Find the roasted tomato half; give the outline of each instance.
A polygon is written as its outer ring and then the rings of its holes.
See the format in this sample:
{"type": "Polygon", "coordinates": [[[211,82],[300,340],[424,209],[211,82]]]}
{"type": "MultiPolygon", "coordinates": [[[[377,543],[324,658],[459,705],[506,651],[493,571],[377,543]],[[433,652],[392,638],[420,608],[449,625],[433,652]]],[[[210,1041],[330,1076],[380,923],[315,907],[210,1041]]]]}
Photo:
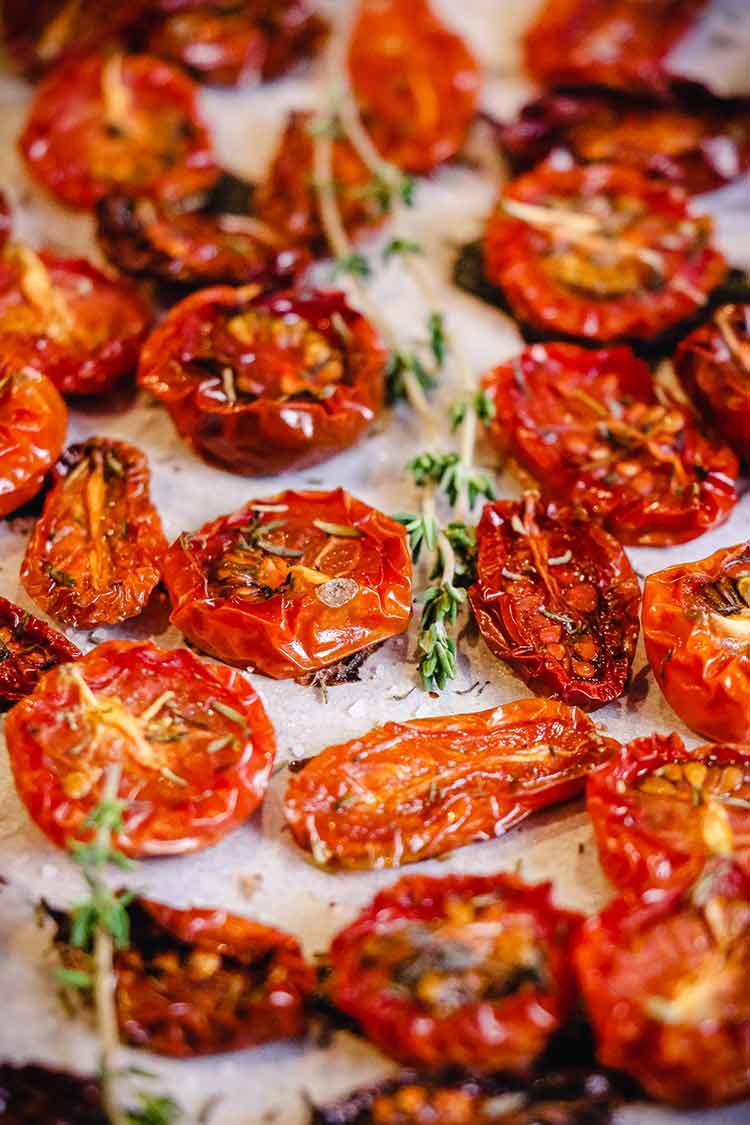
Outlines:
{"type": "Polygon", "coordinates": [[[680,344],[674,359],[675,371],[693,399],[746,465],[750,459],[750,304],[721,306],[708,324],[697,329],[680,344]]]}
{"type": "Polygon", "coordinates": [[[132,29],[149,4],[149,0],[108,0],[104,6],[100,0],[35,0],[31,5],[24,0],[3,0],[0,4],[4,38],[12,54],[27,72],[33,76],[72,58],[80,58],[117,41],[122,34],[132,29]]]}
{"type": "Polygon", "coordinates": [[[71,446],[55,466],[52,486],[28,544],[21,571],[21,581],[31,597],[49,615],[78,628],[122,622],[141,613],[160,578],[162,560],[167,548],[159,517],[149,497],[150,474],[144,454],[128,443],[93,437],[81,445],[71,446]]]}
{"type": "Polygon", "coordinates": [[[654,887],[683,887],[695,881],[711,857],[733,857],[750,874],[750,747],[712,744],[688,750],[676,734],[636,739],[589,776],[587,787],[587,808],[593,822],[601,863],[610,881],[620,890],[641,894],[654,887]]]}
{"type": "Polygon", "coordinates": [[[62,393],[71,396],[101,394],[108,391],[123,377],[135,371],[140,350],[151,320],[150,309],[131,284],[106,274],[83,259],[59,258],[48,252],[37,253],[22,244],[11,244],[0,256],[0,340],[4,354],[12,354],[46,374],[62,393]]]}
{"type": "Polygon", "coordinates": [[[533,331],[593,341],[639,340],[651,344],[700,312],[727,272],[724,257],[711,244],[712,221],[691,214],[683,190],[623,165],[597,164],[560,168],[551,160],[510,183],[504,190],[486,228],[484,247],[486,277],[501,289],[513,313],[533,331]]]}
{"type": "Polygon", "coordinates": [[[477,109],[480,80],[479,66],[462,39],[438,20],[427,0],[361,0],[350,43],[349,64],[352,86],[359,101],[365,126],[383,157],[405,170],[424,175],[457,153],[462,146],[477,109]]]}
{"type": "Polygon", "coordinates": [[[334,1005],[358,1021],[366,1036],[387,1054],[405,1063],[433,1069],[456,1065],[477,1073],[498,1071],[527,1072],[553,1033],[569,1017],[574,1000],[574,982],[568,947],[580,917],[552,906],[549,883],[529,886],[509,875],[428,877],[408,876],[379,894],[357,919],[334,939],[330,952],[332,972],[327,985],[334,1005]]]}
{"type": "Polygon", "coordinates": [[[166,199],[178,199],[204,190],[219,174],[214,162],[209,134],[198,116],[193,85],[188,78],[168,64],[147,56],[96,55],[56,68],[40,85],[18,145],[33,175],[65,205],[90,210],[105,193],[116,187],[128,187],[166,199]]]}
{"type": "Polygon", "coordinates": [[[32,691],[35,687],[41,674],[54,666],[77,659],[81,654],[79,649],[64,636],[39,619],[26,612],[5,598],[0,597],[0,707],[14,703],[32,691]]]}
{"type": "Polygon", "coordinates": [[[411,611],[411,563],[403,526],[340,489],[328,492],[284,492],[267,500],[248,503],[241,510],[211,522],[195,533],[181,535],[165,558],[164,576],[173,606],[172,622],[199,648],[230,663],[248,666],[275,678],[305,677],[407,630],[411,611]]]}
{"type": "Polygon", "coordinates": [[[37,1065],[15,1066],[4,1062],[0,1067],[0,1111],[4,1125],[107,1125],[108,1119],[102,1107],[98,1080],[83,1078],[37,1065]]]}
{"type": "Polygon", "coordinates": [[[5,731],[16,787],[32,819],[56,845],[63,847],[71,837],[85,840],[92,830],[87,818],[100,801],[110,766],[121,770],[119,796],[125,803],[122,829],[115,832],[114,845],[130,857],[184,854],[210,846],[246,820],[262,801],[275,753],[274,731],[251,684],[235,670],[205,662],[186,649],[163,650],[150,643],[121,641],[101,644],[74,663],[63,665],[44,674],[34,692],[15,706],[6,718],[5,731]]]}
{"type": "Polygon", "coordinates": [[[643,626],[646,651],[657,681],[668,702],[688,726],[705,736],[718,741],[750,743],[750,541],[715,552],[705,560],[677,565],[648,576],[644,589],[643,626]]]}
{"type": "Polygon", "coordinates": [[[599,526],[567,509],[541,502],[532,493],[522,502],[502,501],[485,506],[478,528],[477,582],[469,590],[470,603],[483,638],[493,653],[509,664],[533,689],[590,710],[621,696],[629,680],[639,632],[640,591],[637,578],[621,544],[599,526]]]}
{"type": "Polygon", "coordinates": [[[4,193],[0,190],[0,249],[4,246],[11,233],[12,227],[12,217],[7,199],[4,193]]]}
{"type": "Polygon", "coordinates": [[[0,360],[0,516],[5,516],[15,511],[35,496],[43,486],[46,475],[62,451],[67,427],[67,409],[56,388],[43,374],[25,365],[17,365],[8,358],[0,360]]]}
{"type": "Polygon", "coordinates": [[[509,454],[538,481],[544,495],[584,509],[625,544],[659,546],[688,541],[725,522],[736,502],[737,458],[729,448],[713,442],[699,431],[693,413],[678,403],[660,403],[648,366],[623,347],[594,351],[567,344],[535,345],[487,374],[482,382],[496,409],[489,437],[503,454],[509,454]]]}
{"type": "Polygon", "coordinates": [[[359,868],[395,866],[444,854],[466,844],[496,838],[535,811],[571,799],[582,791],[587,774],[616,750],[617,743],[602,736],[584,713],[553,701],[527,699],[477,713],[389,723],[347,743],[329,747],[291,776],[285,799],[286,819],[296,840],[320,865],[359,868]]]}
{"type": "Polygon", "coordinates": [[[689,1108],[746,1099],[750,1094],[750,890],[747,876],[736,868],[717,866],[690,889],[647,896],[638,901],[628,897],[614,901],[600,915],[589,920],[580,933],[574,954],[579,982],[595,1033],[601,1062],[633,1075],[653,1098],[689,1108]]]}
{"type": "Polygon", "coordinates": [[[670,49],[687,29],[705,5],[706,0],[601,0],[548,0],[524,37],[525,61],[528,71],[544,86],[601,86],[663,94],[669,93],[669,80],[662,64],[670,49]]]}
{"type": "Polygon", "coordinates": [[[148,340],[142,352],[138,383],[166,405],[179,432],[203,455],[239,473],[264,476],[318,464],[358,441],[383,404],[386,353],[373,325],[348,305],[342,293],[285,294],[258,299],[256,286],[244,288],[219,287],[198,292],[174,307],[148,340]]]}

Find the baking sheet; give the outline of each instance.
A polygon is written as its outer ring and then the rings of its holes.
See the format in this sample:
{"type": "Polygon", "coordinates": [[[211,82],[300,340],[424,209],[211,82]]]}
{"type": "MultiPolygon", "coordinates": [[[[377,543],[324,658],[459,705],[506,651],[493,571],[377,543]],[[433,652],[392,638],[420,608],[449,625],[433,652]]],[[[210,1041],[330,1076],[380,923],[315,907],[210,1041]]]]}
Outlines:
{"type": "MultiPolygon", "coordinates": [[[[276,774],[261,812],[221,844],[196,856],[143,863],[133,881],[149,895],[177,905],[222,906],[281,927],[299,936],[309,956],[326,948],[329,940],[378,889],[397,880],[398,872],[327,874],[312,867],[283,830],[281,805],[287,771],[276,774]],[[261,876],[251,898],[241,889],[245,876],[261,876]]],[[[419,503],[399,468],[423,444],[415,419],[404,409],[383,417],[362,446],[310,472],[254,482],[203,465],[177,438],[166,412],[138,399],[115,407],[71,412],[70,441],[99,433],[135,442],[148,454],[153,474],[153,494],[170,538],[242,503],[288,487],[345,487],[389,513],[419,503]]],[[[46,939],[34,926],[33,905],[41,896],[66,905],[82,892],[78,870],[32,825],[14,793],[5,755],[0,753],[0,872],[9,880],[0,911],[0,1058],[16,1061],[36,1060],[84,1072],[97,1068],[97,1040],[83,1021],[69,1021],[56,1000],[45,955],[46,939]]],[[[413,633],[391,642],[365,664],[360,683],[330,689],[326,703],[311,689],[251,676],[277,729],[280,762],[314,753],[330,743],[359,735],[378,722],[482,709],[528,695],[525,687],[479,645],[463,649],[457,681],[436,700],[414,689],[413,633]]],[[[123,1057],[157,1073],[156,1088],[174,1093],[192,1120],[209,1097],[221,1096],[210,1121],[216,1125],[303,1125],[309,1103],[332,1099],[393,1069],[378,1052],[345,1033],[326,1046],[287,1044],[194,1062],[172,1062],[126,1050],[123,1057]]],[[[479,166],[452,166],[418,188],[413,234],[425,244],[442,286],[442,303],[478,374],[519,350],[519,336],[509,319],[448,285],[454,246],[477,236],[497,189],[497,165],[479,138],[471,145],[479,166]]],[[[438,874],[519,869],[528,880],[553,878],[558,902],[587,912],[601,907],[610,893],[596,860],[590,829],[580,802],[529,821],[502,840],[463,849],[442,862],[427,862],[420,869],[438,874]]],[[[204,92],[203,109],[213,128],[220,159],[238,173],[258,176],[270,156],[286,109],[314,104],[313,80],[295,77],[255,93],[204,92]]],[[[30,89],[10,77],[0,77],[0,156],[3,184],[13,204],[17,237],[60,250],[94,254],[90,218],[60,211],[30,183],[15,152],[15,139],[25,115],[30,89]]],[[[516,34],[530,16],[531,5],[515,0],[465,0],[461,6],[442,0],[443,13],[469,38],[489,70],[485,106],[510,113],[530,91],[517,70],[516,34]]],[[[636,709],[624,699],[597,713],[597,719],[618,739],[673,729],[695,744],[649,679],[649,695],[636,709]]],[[[735,264],[750,266],[750,184],[743,182],[700,202],[718,215],[722,246],[735,264]]],[[[681,548],[629,552],[641,576],[683,559],[698,558],[749,535],[750,500],[743,498],[725,527],[681,548]]],[[[421,335],[428,310],[394,263],[378,272],[373,288],[405,340],[421,335]]],[[[18,569],[32,521],[21,518],[0,524],[0,592],[33,610],[18,582],[18,569]]],[[[678,1114],[643,1105],[622,1111],[619,1121],[642,1125],[701,1121],[709,1125],[737,1125],[748,1120],[748,1105],[711,1113],[678,1114]]],[[[152,636],[172,646],[180,637],[152,615],[119,629],[96,629],[96,638],[152,636]]],[[[439,444],[449,448],[448,406],[459,394],[449,369],[435,398],[437,412],[447,421],[439,444]]],[[[513,480],[500,477],[500,495],[517,495],[513,480]]],[[[489,448],[480,447],[480,461],[494,463],[489,448]]],[[[85,648],[92,643],[88,633],[73,636],[85,648]]],[[[646,661],[641,646],[635,664],[636,673],[646,661]]],[[[369,243],[374,261],[383,240],[369,243]]]]}

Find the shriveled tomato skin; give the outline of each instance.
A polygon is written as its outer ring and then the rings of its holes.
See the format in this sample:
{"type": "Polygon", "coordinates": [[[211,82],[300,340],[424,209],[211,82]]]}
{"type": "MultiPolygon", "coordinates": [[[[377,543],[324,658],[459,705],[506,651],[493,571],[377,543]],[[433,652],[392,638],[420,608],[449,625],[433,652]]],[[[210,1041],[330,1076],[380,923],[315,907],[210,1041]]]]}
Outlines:
{"type": "Polygon", "coordinates": [[[21,580],[27,592],[43,610],[55,618],[79,628],[118,623],[141,613],[161,576],[161,563],[167,547],[159,516],[149,497],[150,474],[145,456],[134,445],[95,437],[83,444],[70,447],[54,468],[53,483],[27,546],[21,570],[21,580]]]}
{"type": "Polygon", "coordinates": [[[626,545],[660,546],[686,542],[725,522],[737,501],[738,462],[732,451],[705,436],[697,427],[693,413],[679,403],[659,404],[649,367],[625,347],[594,350],[567,344],[534,344],[512,362],[503,364],[484,376],[483,386],[497,410],[489,429],[490,439],[503,455],[509,455],[538,482],[543,495],[584,509],[626,545]],[[663,431],[658,449],[651,449],[647,440],[657,418],[663,431]],[[631,432],[641,426],[640,436],[631,432]]]}
{"type": "MultiPolygon", "coordinates": [[[[261,513],[250,503],[233,514],[221,517],[194,533],[182,535],[167,552],[162,570],[173,607],[171,621],[201,650],[233,664],[250,667],[274,678],[299,678],[336,663],[353,654],[407,630],[411,612],[411,562],[403,526],[341,489],[325,492],[289,490],[259,502],[261,513]],[[209,567],[236,541],[239,529],[248,526],[256,512],[265,520],[288,519],[294,532],[306,533],[316,519],[352,529],[355,538],[346,538],[338,548],[339,562],[326,562],[326,574],[350,579],[359,587],[354,598],[338,608],[327,606],[311,590],[298,595],[286,588],[250,605],[233,596],[221,597],[209,582],[209,567]]],[[[303,560],[310,563],[330,540],[323,531],[315,534],[303,560]]]]}
{"type": "Polygon", "coordinates": [[[285,816],[295,839],[320,865],[345,868],[395,867],[443,854],[470,843],[496,838],[535,811],[569,800],[581,792],[588,772],[598,767],[619,745],[601,736],[585,714],[549,700],[526,699],[476,713],[388,723],[348,742],[326,748],[290,778],[285,798],[285,816]]]}
{"type": "Polygon", "coordinates": [[[88,839],[92,833],[86,819],[101,799],[106,765],[119,761],[123,769],[119,795],[126,803],[122,829],[115,833],[114,846],[130,857],[182,855],[208,847],[242,824],[256,810],[264,795],[275,753],[275,733],[256,692],[237,670],[207,663],[186,649],[164,650],[148,642],[116,641],[97,646],[73,665],[60,666],[44,674],[34,692],[15,706],[6,717],[5,734],[17,792],[37,826],[55,845],[66,848],[71,838],[88,839]],[[186,742],[154,740],[148,757],[138,757],[132,741],[125,736],[97,749],[91,738],[98,728],[82,718],[82,696],[69,668],[77,669],[96,696],[112,705],[119,702],[137,717],[167,691],[174,691],[174,704],[201,724],[190,729],[186,742]],[[231,733],[236,741],[208,750],[208,746],[231,733]],[[92,769],[90,789],[78,784],[80,774],[92,769]],[[214,709],[216,700],[225,710],[214,709]]]}
{"type": "Polygon", "coordinates": [[[11,514],[35,496],[41,490],[46,475],[62,451],[67,427],[67,410],[64,402],[50,380],[34,369],[6,357],[0,363],[0,517],[11,514]]]}
{"type": "Polygon", "coordinates": [[[84,56],[113,44],[125,33],[133,29],[143,12],[149,5],[149,0],[109,0],[103,7],[100,0],[84,0],[71,4],[69,0],[38,0],[31,6],[20,0],[3,0],[0,9],[2,13],[4,37],[10,52],[26,73],[35,77],[51,67],[84,56]]]}
{"type": "Polygon", "coordinates": [[[33,691],[42,673],[55,665],[78,659],[81,654],[77,646],[44,622],[26,612],[5,598],[0,597],[0,706],[13,704],[33,691]]]}
{"type": "Polygon", "coordinates": [[[555,908],[550,899],[550,884],[527,885],[512,875],[485,876],[457,875],[440,878],[418,875],[406,877],[377,895],[352,924],[336,936],[329,951],[333,970],[327,986],[334,1005],[358,1021],[366,1036],[385,1053],[403,1063],[434,1070],[456,1065],[477,1073],[506,1070],[523,1073],[528,1070],[552,1033],[570,1016],[575,990],[568,946],[581,916],[555,908]],[[544,963],[544,982],[528,981],[498,999],[484,998],[477,1003],[463,1002],[445,1014],[432,1012],[392,978],[388,967],[367,952],[367,942],[400,933],[412,922],[433,932],[444,927],[460,942],[463,909],[482,898],[496,899],[502,904],[505,923],[523,919],[544,963]]]}
{"type": "Polygon", "coordinates": [[[9,205],[6,197],[4,193],[0,191],[0,250],[5,245],[10,235],[12,228],[12,217],[9,205]]]}
{"type": "Polygon", "coordinates": [[[20,1066],[4,1063],[0,1067],[0,1104],[3,1108],[3,1118],[7,1125],[107,1125],[107,1118],[102,1107],[99,1086],[95,1078],[82,1078],[69,1073],[31,1064],[20,1066]]]}
{"type": "Polygon", "coordinates": [[[383,157],[405,170],[417,174],[427,174],[460,151],[478,107],[480,76],[479,65],[461,38],[439,21],[427,0],[362,0],[350,40],[349,67],[353,89],[359,99],[366,127],[383,157]]]}
{"type": "Polygon", "coordinates": [[[165,62],[143,55],[126,57],[121,61],[123,83],[132,100],[126,120],[131,121],[134,108],[145,115],[155,139],[163,145],[166,139],[165,113],[171,113],[172,152],[154,159],[148,170],[139,169],[137,162],[121,168],[111,159],[109,149],[102,149],[103,137],[108,143],[119,139],[108,132],[102,92],[104,69],[108,64],[104,56],[92,55],[80,61],[72,61],[52,71],[40,85],[18,145],[32,175],[65,206],[91,210],[99,199],[114,187],[131,185],[163,199],[180,199],[210,187],[218,175],[208,131],[197,115],[194,86],[186,76],[165,62]]]}
{"type": "Polygon", "coordinates": [[[478,529],[477,582],[470,588],[469,599],[482,636],[493,653],[508,663],[533,689],[591,711],[622,695],[630,676],[639,632],[640,589],[636,575],[621,544],[595,523],[553,503],[538,503],[533,495],[521,502],[501,501],[484,506],[478,529]],[[567,633],[580,633],[579,640],[566,642],[567,633]]]}
{"type": "MultiPolygon", "coordinates": [[[[174,307],[149,338],[142,352],[138,379],[140,386],[165,404],[181,436],[188,440],[200,454],[245,475],[265,476],[318,464],[355,443],[374,419],[383,403],[386,354],[374,325],[350,307],[341,293],[280,294],[258,298],[256,287],[241,288],[217,287],[195,293],[174,307]],[[346,372],[328,397],[308,396],[293,397],[265,391],[252,397],[222,400],[222,379],[214,371],[199,367],[209,338],[216,347],[212,355],[239,371],[256,360],[256,352],[236,339],[229,341],[226,326],[233,316],[254,309],[275,318],[280,328],[289,315],[298,317],[344,354],[346,372]]],[[[279,345],[276,354],[283,357],[283,345],[279,345]]]]}

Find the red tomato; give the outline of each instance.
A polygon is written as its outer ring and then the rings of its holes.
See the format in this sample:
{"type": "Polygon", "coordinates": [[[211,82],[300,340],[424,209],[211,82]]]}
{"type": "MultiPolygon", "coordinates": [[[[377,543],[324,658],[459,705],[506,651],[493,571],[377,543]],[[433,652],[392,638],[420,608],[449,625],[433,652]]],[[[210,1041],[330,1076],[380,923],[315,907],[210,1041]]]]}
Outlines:
{"type": "Polygon", "coordinates": [[[484,247],[486,278],[501,288],[515,316],[534,331],[594,341],[640,340],[651,343],[701,311],[727,271],[724,258],[710,243],[711,219],[692,216],[683,190],[624,165],[598,164],[561,168],[550,160],[506,186],[487,225],[484,247]]]}
{"type": "Polygon", "coordinates": [[[724,305],[716,311],[711,321],[697,329],[680,344],[674,359],[675,371],[693,399],[746,465],[750,458],[750,305],[724,305]]]}
{"type": "Polygon", "coordinates": [[[424,175],[455,155],[463,145],[478,106],[480,75],[478,64],[464,42],[437,19],[427,0],[361,0],[350,41],[349,66],[353,90],[360,101],[365,125],[382,155],[406,171],[424,175]]]}
{"type": "Polygon", "coordinates": [[[482,384],[497,409],[490,427],[490,438],[503,454],[509,454],[539,482],[544,495],[584,509],[625,544],[660,546],[688,541],[725,522],[736,502],[737,459],[730,449],[712,442],[698,430],[692,412],[677,403],[662,404],[657,397],[649,367],[624,347],[594,351],[566,344],[532,345],[515,360],[501,365],[486,375],[482,384]]]}
{"type": "Polygon", "coordinates": [[[617,743],[601,736],[586,715],[557,702],[527,699],[477,713],[388,723],[355,740],[325,749],[290,778],[285,800],[286,819],[296,840],[321,865],[349,868],[376,868],[399,865],[441,855],[472,842],[496,838],[535,811],[569,800],[581,792],[587,774],[617,749],[617,743]]]}
{"type": "Polygon", "coordinates": [[[5,598],[0,597],[0,705],[12,704],[33,691],[42,673],[59,664],[77,659],[81,654],[79,649],[64,636],[39,619],[24,611],[5,598]]]}
{"type": "Polygon", "coordinates": [[[750,1096],[750,976],[746,970],[750,956],[750,884],[742,871],[734,868],[709,874],[691,890],[616,900],[582,927],[574,954],[579,981],[598,1044],[598,1057],[604,1065],[621,1069],[637,1079],[653,1098],[690,1108],[739,1100],[750,1096]]]}
{"type": "Polygon", "coordinates": [[[639,631],[640,591],[636,575],[621,545],[603,529],[570,510],[539,502],[535,494],[528,494],[523,502],[502,501],[485,506],[478,528],[477,582],[469,590],[469,599],[481,633],[493,654],[506,661],[534,690],[592,710],[622,695],[631,673],[639,631]]]}
{"type": "Polygon", "coordinates": [[[334,939],[330,954],[333,970],[327,986],[334,1005],[357,1021],[367,1037],[390,1057],[433,1070],[456,1065],[477,1073],[505,1070],[525,1073],[542,1051],[550,1036],[569,1018],[574,1001],[574,980],[567,947],[581,917],[552,906],[549,883],[529,886],[511,875],[430,877],[414,875],[379,893],[357,919],[334,939]]]}
{"type": "Polygon", "coordinates": [[[668,702],[688,726],[707,737],[718,741],[750,743],[750,541],[715,552],[705,560],[674,566],[648,576],[644,589],[643,626],[646,651],[657,681],[668,702]]]}
{"type": "Polygon", "coordinates": [[[193,84],[181,72],[149,56],[94,55],[55,69],[40,85],[18,145],[33,175],[63,203],[71,207],[91,209],[106,192],[117,186],[128,186],[163,199],[177,199],[197,193],[213,183],[219,173],[213,159],[210,136],[197,114],[193,84]]]}
{"type": "Polygon", "coordinates": [[[202,849],[222,838],[247,819],[262,801],[275,754],[274,731],[253,688],[238,671],[207,663],[186,649],[166,650],[144,641],[103,643],[77,661],[45,672],[34,692],[15,706],[6,718],[5,732],[16,788],[32,819],[52,842],[63,848],[71,837],[83,840],[92,834],[86,818],[101,800],[107,766],[116,764],[122,772],[118,798],[126,802],[122,830],[115,833],[114,846],[129,856],[179,855],[202,849]]]}
{"type": "Polygon", "coordinates": [[[33,5],[24,0],[3,0],[0,4],[5,40],[12,54],[29,74],[34,75],[71,58],[80,58],[116,41],[123,33],[132,29],[145,9],[149,6],[148,0],[106,0],[106,5],[100,0],[34,0],[33,5]]]}
{"type": "Polygon", "coordinates": [[[150,472],[142,451],[127,443],[92,437],[84,444],[71,446],[55,467],[53,485],[46,498],[43,512],[32,532],[21,569],[21,580],[28,593],[47,614],[79,628],[122,622],[141,613],[160,578],[162,560],[167,547],[160,519],[149,497],[150,472]]]}
{"type": "Polygon", "coordinates": [[[362,316],[349,307],[342,293],[285,294],[258,299],[256,286],[241,288],[219,287],[198,292],[174,307],[148,340],[142,352],[138,383],[167,406],[180,434],[191,441],[198,452],[235,471],[251,475],[267,475],[317,464],[357,442],[382,406],[386,355],[375,328],[362,316]]]}
{"type": "Polygon", "coordinates": [[[173,605],[172,621],[198,648],[228,662],[253,668],[275,678],[303,677],[407,630],[411,611],[411,562],[403,526],[340,489],[328,492],[283,492],[267,500],[249,503],[235,513],[221,517],[194,533],[182,535],[172,546],[164,560],[164,578],[173,605]]]}
{"type": "Polygon", "coordinates": [[[0,361],[0,516],[6,516],[21,507],[40,491],[47,473],[62,451],[67,427],[67,409],[54,385],[42,374],[26,365],[19,367],[7,357],[0,361]]]}
{"type": "Polygon", "coordinates": [[[104,273],[83,259],[59,258],[48,252],[37,253],[25,245],[13,244],[0,257],[0,339],[7,350],[47,375],[63,394],[76,396],[106,393],[123,377],[133,372],[151,320],[151,312],[145,301],[130,284],[104,273]]]}

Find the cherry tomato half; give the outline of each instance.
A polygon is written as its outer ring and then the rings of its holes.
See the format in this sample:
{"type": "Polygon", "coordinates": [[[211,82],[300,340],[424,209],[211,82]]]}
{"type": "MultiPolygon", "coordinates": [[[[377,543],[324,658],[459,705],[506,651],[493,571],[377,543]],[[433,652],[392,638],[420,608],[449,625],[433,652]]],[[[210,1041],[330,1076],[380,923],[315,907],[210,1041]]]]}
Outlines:
{"type": "Polygon", "coordinates": [[[347,743],[326,748],[290,778],[285,800],[286,819],[296,840],[320,865],[349,868],[397,866],[450,852],[469,843],[496,838],[535,811],[569,800],[581,792],[587,775],[616,749],[617,743],[601,736],[586,715],[554,701],[527,699],[477,713],[389,723],[347,743]]]}
{"type": "Polygon", "coordinates": [[[12,227],[12,217],[9,205],[6,197],[4,193],[0,190],[0,249],[4,247],[10,235],[12,227]]]}
{"type": "Polygon", "coordinates": [[[41,83],[18,144],[32,174],[65,205],[90,210],[106,192],[117,186],[128,186],[165,199],[177,199],[199,192],[214,182],[218,174],[208,132],[197,115],[193,83],[178,70],[149,56],[95,55],[57,68],[41,83]]]}
{"type": "Polygon", "coordinates": [[[720,741],[750,743],[750,541],[715,552],[705,560],[677,565],[648,576],[644,589],[643,626],[646,651],[657,681],[668,702],[687,725],[706,737],[720,741]]]}
{"type": "Polygon", "coordinates": [[[17,365],[7,358],[0,360],[0,517],[15,511],[35,496],[41,489],[46,475],[62,451],[67,427],[67,409],[56,388],[44,375],[26,365],[17,365]]]}
{"type": "Polygon", "coordinates": [[[477,1073],[498,1071],[527,1072],[551,1035],[569,1016],[574,1000],[574,981],[568,946],[581,917],[552,906],[549,883],[529,886],[510,875],[429,877],[414,875],[379,893],[357,919],[334,939],[330,953],[333,970],[327,985],[334,1005],[358,1021],[366,1036],[389,1056],[433,1070],[457,1065],[477,1073]]]}
{"type": "Polygon", "coordinates": [[[131,444],[93,437],[83,444],[70,447],[54,468],[54,482],[28,544],[21,571],[21,580],[28,593],[47,614],[79,628],[118,623],[141,613],[160,578],[162,560],[167,547],[159,517],[149,497],[150,474],[145,456],[131,444]]]}
{"type": "Polygon", "coordinates": [[[534,344],[513,361],[501,365],[487,374],[482,382],[497,411],[490,425],[490,438],[503,454],[509,454],[538,481],[544,495],[584,509],[625,544],[660,546],[689,541],[725,521],[738,499],[734,485],[740,469],[733,451],[706,438],[697,427],[693,413],[678,403],[662,404],[657,397],[649,367],[623,347],[595,351],[567,344],[534,344]]]}
{"type": "Polygon", "coordinates": [[[77,659],[81,654],[79,649],[64,636],[39,619],[26,612],[5,598],[0,597],[0,706],[14,703],[34,689],[42,673],[57,665],[77,659]]]}
{"type": "Polygon", "coordinates": [[[276,678],[304,677],[407,630],[411,611],[411,562],[403,526],[340,489],[328,492],[284,492],[267,500],[248,503],[239,511],[216,520],[194,533],[182,535],[172,546],[164,560],[164,578],[173,605],[172,622],[201,650],[228,662],[250,667],[276,678]]]}
{"type": "Polygon", "coordinates": [[[88,1079],[37,1065],[14,1066],[3,1062],[0,1066],[0,1105],[6,1125],[93,1125],[107,1125],[108,1119],[103,1110],[98,1082],[93,1078],[88,1079]]]}
{"type": "Polygon", "coordinates": [[[10,51],[26,72],[34,76],[47,69],[74,58],[80,58],[118,41],[122,34],[132,29],[149,5],[149,0],[108,0],[104,6],[100,0],[34,0],[33,5],[24,0],[3,0],[0,4],[4,37],[10,51]]]}
{"type": "Polygon", "coordinates": [[[482,636],[493,653],[508,663],[534,690],[592,710],[622,695],[631,673],[639,631],[640,590],[636,576],[622,546],[602,528],[570,510],[539,502],[533,493],[522,502],[502,501],[485,506],[478,527],[477,581],[469,590],[469,599],[482,636]]]}
{"type": "Polygon", "coordinates": [[[129,856],[179,855],[202,849],[217,841],[245,821],[262,801],[275,754],[274,731],[252,686],[235,670],[207,663],[186,649],[164,650],[150,643],[120,641],[101,644],[73,664],[62,665],[44,674],[34,692],[11,709],[4,727],[17,791],[35,824],[61,848],[70,838],[85,839],[92,834],[86,819],[102,798],[108,767],[117,765],[122,772],[118,795],[125,803],[122,829],[114,833],[114,846],[129,856]]]}
{"type": "Polygon", "coordinates": [[[726,274],[726,260],[710,243],[711,219],[691,215],[684,191],[625,165],[599,164],[561,168],[550,160],[508,184],[487,224],[484,247],[486,277],[502,290],[514,314],[534,331],[593,341],[641,340],[654,344],[654,338],[666,334],[701,311],[726,274]]]}
{"type": "Polygon", "coordinates": [[[342,293],[283,294],[258,299],[256,286],[241,288],[219,287],[195,293],[174,307],[146,343],[141,356],[139,384],[166,405],[180,434],[204,455],[233,470],[250,475],[267,475],[317,464],[358,441],[382,405],[386,354],[374,327],[348,305],[342,293]]]}

